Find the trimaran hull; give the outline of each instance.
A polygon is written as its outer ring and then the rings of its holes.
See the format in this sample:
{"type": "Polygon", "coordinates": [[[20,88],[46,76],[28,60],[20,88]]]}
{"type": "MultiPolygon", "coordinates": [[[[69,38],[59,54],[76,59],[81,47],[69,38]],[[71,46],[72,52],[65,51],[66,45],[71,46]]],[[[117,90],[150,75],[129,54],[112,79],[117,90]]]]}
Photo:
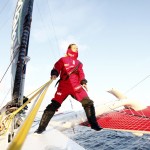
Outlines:
{"type": "MultiPolygon", "coordinates": [[[[14,18],[12,36],[11,58],[12,64],[12,99],[13,103],[15,102],[17,106],[21,106],[24,102],[19,100],[23,99],[24,85],[26,69],[27,57],[30,32],[31,21],[32,16],[33,0],[18,0],[18,1],[14,18]]],[[[103,128],[134,132],[150,133],[150,107],[141,108],[137,107],[128,101],[125,96],[122,96],[114,91],[111,91],[111,93],[119,99],[119,101],[111,102],[110,104],[98,106],[96,108],[97,121],[103,128]],[[123,105],[126,108],[122,108],[123,105]],[[119,107],[120,109],[115,110],[119,107]]],[[[59,149],[59,146],[67,149],[72,148],[81,150],[85,148],[83,148],[51,127],[48,127],[48,130],[40,136],[35,136],[34,132],[35,128],[31,128],[31,129],[27,137],[27,141],[33,140],[32,142],[37,145],[36,149],[44,149],[44,145],[55,148],[59,149]],[[65,138],[63,145],[57,143],[57,141],[65,138]],[[42,142],[38,143],[42,140],[43,137],[47,143],[42,142]],[[54,138],[54,133],[56,137],[58,136],[55,142],[54,138]],[[52,142],[48,144],[49,140],[52,142]]],[[[77,112],[71,112],[63,113],[55,115],[50,124],[52,126],[57,129],[61,130],[65,130],[66,128],[70,128],[76,125],[80,125],[89,126],[87,122],[86,117],[84,111],[79,111],[77,112]]],[[[2,150],[7,148],[9,144],[7,141],[7,133],[6,136],[0,137],[0,142],[2,142],[3,146],[2,150]]],[[[23,149],[31,149],[26,141],[23,149]]],[[[7,109],[3,109],[4,112],[7,109]]]]}
{"type": "MultiPolygon", "coordinates": [[[[150,134],[150,106],[146,106],[144,109],[136,110],[135,110],[131,108],[124,108],[124,107],[123,103],[127,101],[128,100],[119,100],[121,101],[110,102],[110,103],[106,105],[106,104],[98,106],[95,107],[96,112],[97,120],[100,126],[101,126],[105,129],[117,130],[130,132],[135,133],[150,134]]],[[[73,127],[77,125],[90,126],[88,122],[87,121],[84,111],[83,110],[81,111],[73,112],[75,111],[70,112],[62,113],[55,116],[50,123],[50,125],[57,129],[62,130],[73,127]]]]}

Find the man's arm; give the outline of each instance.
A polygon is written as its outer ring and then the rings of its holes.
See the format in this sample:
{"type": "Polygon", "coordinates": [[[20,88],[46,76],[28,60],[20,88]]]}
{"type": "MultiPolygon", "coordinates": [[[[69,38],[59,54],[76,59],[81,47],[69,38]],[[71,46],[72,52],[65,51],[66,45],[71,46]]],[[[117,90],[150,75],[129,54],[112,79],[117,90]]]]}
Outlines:
{"type": "Polygon", "coordinates": [[[54,65],[53,69],[51,71],[51,79],[54,79],[55,80],[59,75],[63,66],[63,64],[62,59],[59,59],[54,65]]]}
{"type": "Polygon", "coordinates": [[[88,92],[87,84],[87,80],[85,79],[85,75],[83,69],[83,64],[80,64],[79,69],[78,67],[80,81],[80,83],[88,92]]]}

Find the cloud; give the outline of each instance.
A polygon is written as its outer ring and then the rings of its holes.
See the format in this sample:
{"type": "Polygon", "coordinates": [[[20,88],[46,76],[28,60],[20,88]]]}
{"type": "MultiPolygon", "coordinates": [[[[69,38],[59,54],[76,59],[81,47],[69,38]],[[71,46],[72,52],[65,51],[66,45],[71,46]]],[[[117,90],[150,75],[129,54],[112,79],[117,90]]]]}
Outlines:
{"type": "Polygon", "coordinates": [[[67,39],[63,39],[59,41],[59,46],[61,50],[65,53],[67,48],[69,44],[73,44],[73,43],[78,45],[79,50],[84,51],[89,47],[87,45],[80,42],[79,41],[78,39],[77,39],[73,36],[70,35],[65,38],[67,39]]]}
{"type": "MultiPolygon", "coordinates": [[[[77,3],[73,1],[65,1],[63,2],[61,7],[60,8],[61,2],[51,2],[51,4],[48,3],[48,5],[44,6],[40,3],[37,5],[42,7],[37,7],[40,9],[37,9],[33,10],[38,12],[34,13],[34,17],[33,22],[34,26],[32,24],[32,29],[34,28],[33,35],[34,33],[33,37],[37,40],[35,41],[41,42],[48,41],[47,37],[48,38],[55,39],[57,38],[58,40],[67,36],[68,36],[68,34],[72,35],[77,36],[84,39],[90,36],[88,35],[90,34],[94,34],[94,35],[102,30],[102,23],[101,18],[97,19],[97,15],[94,15],[95,13],[100,15],[101,13],[98,8],[97,6],[96,8],[97,4],[92,2],[88,3],[84,0],[85,1],[77,2],[77,3]],[[59,11],[56,9],[59,8],[59,11]]],[[[82,47],[85,48],[85,47],[86,46],[82,47]]],[[[65,49],[66,51],[66,46],[65,49]]]]}

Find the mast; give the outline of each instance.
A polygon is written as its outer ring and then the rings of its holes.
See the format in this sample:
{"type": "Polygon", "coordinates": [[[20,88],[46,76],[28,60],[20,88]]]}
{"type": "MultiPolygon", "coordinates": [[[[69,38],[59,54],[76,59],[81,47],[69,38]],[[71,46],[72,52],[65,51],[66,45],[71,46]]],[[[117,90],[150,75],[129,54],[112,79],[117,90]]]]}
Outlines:
{"type": "Polygon", "coordinates": [[[11,56],[11,61],[13,61],[11,71],[12,78],[11,81],[11,86],[12,92],[11,90],[12,98],[12,102],[18,105],[19,106],[23,104],[23,100],[24,87],[26,70],[26,66],[29,59],[28,54],[28,50],[30,33],[32,17],[33,3],[34,0],[18,0],[17,4],[13,21],[13,25],[12,34],[11,39],[12,37],[11,56]]]}

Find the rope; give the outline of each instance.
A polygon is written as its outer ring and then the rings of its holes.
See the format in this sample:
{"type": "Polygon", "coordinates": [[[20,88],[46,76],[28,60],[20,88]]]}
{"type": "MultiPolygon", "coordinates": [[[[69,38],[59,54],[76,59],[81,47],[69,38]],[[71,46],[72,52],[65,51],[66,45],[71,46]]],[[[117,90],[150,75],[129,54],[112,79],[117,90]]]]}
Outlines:
{"type": "Polygon", "coordinates": [[[50,18],[52,26],[54,33],[57,47],[59,51],[59,55],[60,55],[60,51],[58,39],[56,33],[53,21],[53,18],[51,10],[49,3],[49,1],[47,0],[49,10],[50,14],[49,12],[50,16],[50,18]]]}
{"type": "MultiPolygon", "coordinates": [[[[70,98],[70,102],[72,110],[75,108],[73,108],[73,104],[70,98]]],[[[73,125],[72,128],[74,135],[75,133],[75,129],[73,125]]],[[[76,117],[77,119],[77,115],[75,115],[76,117]]]]}
{"type": "Polygon", "coordinates": [[[39,88],[30,94],[29,95],[33,94],[35,91],[37,91],[33,96],[20,107],[16,110],[10,114],[6,117],[4,118],[6,119],[2,120],[2,116],[4,116],[5,112],[2,113],[1,116],[0,120],[1,124],[0,136],[1,135],[2,135],[6,133],[7,133],[8,130],[13,118],[14,118],[17,113],[18,113],[28,104],[42,91],[43,91],[45,87],[52,83],[53,80],[51,80],[49,81],[39,88]]]}
{"type": "MultiPolygon", "coordinates": [[[[39,19],[40,17],[41,21],[45,27],[47,27],[41,14],[40,10],[36,1],[35,2],[39,15],[39,19]]],[[[50,38],[49,37],[48,32],[47,33],[46,28],[44,28],[45,32],[47,35],[48,40],[49,40],[48,44],[49,44],[51,50],[51,46],[50,43],[52,42],[50,38]]],[[[48,27],[49,31],[48,29],[49,33],[50,31],[49,25],[48,27]]],[[[54,53],[55,51],[54,52],[52,51],[55,56],[57,55],[54,53]]],[[[42,29],[43,31],[43,26],[42,29]]]]}
{"type": "MultiPolygon", "coordinates": [[[[13,14],[11,12],[11,8],[9,8],[4,11],[7,12],[7,17],[5,12],[5,18],[3,22],[2,24],[1,22],[0,29],[1,30],[5,27],[6,27],[9,21],[13,18],[13,14]]],[[[0,15],[1,15],[3,10],[5,9],[7,5],[9,0],[4,4],[4,5],[2,9],[0,11],[0,15]]]]}
{"type": "Polygon", "coordinates": [[[50,80],[50,82],[46,85],[42,91],[43,93],[39,95],[41,95],[36,105],[28,116],[26,120],[25,120],[23,125],[20,128],[20,129],[17,134],[14,138],[10,145],[9,144],[8,150],[21,150],[21,146],[22,147],[28,133],[31,127],[35,117],[40,106],[44,98],[49,86],[52,82],[54,80],[50,80]]]}
{"type": "Polygon", "coordinates": [[[9,93],[11,89],[9,89],[4,98],[0,106],[0,109],[3,104],[9,93]]]}
{"type": "MultiPolygon", "coordinates": [[[[109,109],[116,112],[121,113],[123,113],[129,116],[131,116],[131,115],[139,118],[143,118],[141,119],[145,118],[150,120],[150,118],[147,114],[146,116],[147,112],[145,115],[143,111],[144,110],[136,111],[133,109],[129,107],[126,108],[128,108],[128,112],[127,109],[123,109],[122,111],[118,111],[114,109],[113,109],[108,106],[109,109]]],[[[120,99],[120,103],[121,101],[121,99],[128,98],[121,93],[117,91],[111,91],[113,92],[109,92],[111,93],[119,99],[120,99]]],[[[148,78],[150,76],[148,76],[141,81],[139,83],[148,78]]]]}
{"type": "Polygon", "coordinates": [[[125,93],[127,93],[132,90],[144,81],[148,78],[150,77],[150,75],[147,76],[136,84],[127,90],[125,93]]]}
{"type": "Polygon", "coordinates": [[[6,1],[6,2],[0,11],[0,15],[2,12],[6,7],[9,1],[9,0],[6,1]]]}
{"type": "Polygon", "coordinates": [[[2,81],[8,71],[14,60],[19,52],[19,50],[18,50],[13,58],[10,63],[5,72],[0,81],[0,85],[2,81]]]}

